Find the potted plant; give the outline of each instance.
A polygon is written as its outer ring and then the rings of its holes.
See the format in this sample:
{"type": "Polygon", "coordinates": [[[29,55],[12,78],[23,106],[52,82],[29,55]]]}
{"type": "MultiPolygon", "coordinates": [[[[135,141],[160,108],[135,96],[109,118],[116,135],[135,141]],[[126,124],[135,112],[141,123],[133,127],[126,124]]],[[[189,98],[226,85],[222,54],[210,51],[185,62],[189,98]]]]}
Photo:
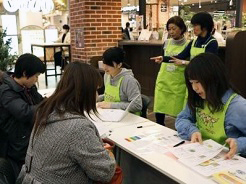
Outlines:
{"type": "Polygon", "coordinates": [[[12,48],[10,45],[12,41],[11,38],[5,40],[6,35],[7,36],[6,30],[0,30],[0,70],[4,71],[8,71],[12,69],[12,65],[17,58],[17,55],[14,55],[10,54],[10,52],[12,48]]]}

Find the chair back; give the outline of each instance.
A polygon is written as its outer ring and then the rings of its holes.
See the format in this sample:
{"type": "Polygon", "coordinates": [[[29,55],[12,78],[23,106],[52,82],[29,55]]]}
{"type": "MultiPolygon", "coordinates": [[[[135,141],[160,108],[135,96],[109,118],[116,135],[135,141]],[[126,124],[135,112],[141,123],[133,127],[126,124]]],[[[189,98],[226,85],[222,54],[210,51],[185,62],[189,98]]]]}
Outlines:
{"type": "Polygon", "coordinates": [[[151,101],[149,97],[145,95],[141,94],[142,100],[142,106],[141,117],[147,118],[147,110],[149,105],[151,101]]]}
{"type": "Polygon", "coordinates": [[[102,60],[103,59],[102,56],[93,56],[92,58],[91,56],[89,63],[93,66],[98,69],[99,68],[98,65],[98,61],[102,60]]]}

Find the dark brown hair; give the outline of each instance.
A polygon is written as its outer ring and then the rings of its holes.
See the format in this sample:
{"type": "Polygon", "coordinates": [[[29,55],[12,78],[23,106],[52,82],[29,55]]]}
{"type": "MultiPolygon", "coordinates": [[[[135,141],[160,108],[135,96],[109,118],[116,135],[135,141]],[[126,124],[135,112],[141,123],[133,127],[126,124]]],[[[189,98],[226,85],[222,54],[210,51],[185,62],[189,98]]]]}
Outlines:
{"type": "Polygon", "coordinates": [[[98,88],[102,85],[102,78],[100,74],[94,67],[84,63],[78,62],[72,62],[66,66],[64,73],[54,93],[48,98],[43,101],[39,106],[37,110],[35,118],[34,131],[34,135],[40,132],[40,130],[44,129],[47,123],[48,118],[51,113],[54,112],[58,113],[60,117],[67,112],[74,114],[78,114],[84,116],[85,111],[88,115],[91,110],[97,114],[96,105],[96,92],[98,88]]]}
{"type": "Polygon", "coordinates": [[[166,29],[169,30],[169,24],[174,24],[179,27],[182,32],[181,31],[182,35],[186,32],[187,28],[182,18],[178,16],[173,16],[175,17],[172,17],[168,20],[166,25],[166,29]]]}
{"type": "Polygon", "coordinates": [[[204,101],[193,89],[191,84],[189,80],[198,80],[201,84],[206,94],[206,99],[209,108],[212,113],[217,112],[223,109],[222,97],[229,88],[233,89],[229,82],[227,78],[225,66],[219,57],[214,54],[210,53],[202,53],[195,57],[191,61],[187,66],[185,70],[185,75],[186,85],[188,89],[188,105],[192,112],[194,114],[197,107],[202,109],[204,106],[204,101]]]}

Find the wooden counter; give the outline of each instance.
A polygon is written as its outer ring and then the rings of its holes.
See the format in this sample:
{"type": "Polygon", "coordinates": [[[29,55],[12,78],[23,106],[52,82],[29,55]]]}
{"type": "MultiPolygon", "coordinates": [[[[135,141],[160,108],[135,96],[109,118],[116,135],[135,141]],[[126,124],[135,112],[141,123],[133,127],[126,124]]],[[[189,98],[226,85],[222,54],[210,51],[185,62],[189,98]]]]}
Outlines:
{"type": "MultiPolygon", "coordinates": [[[[141,85],[142,93],[149,96],[153,96],[154,94],[155,83],[156,79],[160,66],[160,64],[155,63],[149,59],[150,57],[159,56],[160,56],[162,52],[163,42],[161,41],[131,41],[127,40],[129,41],[121,41],[119,42],[119,46],[123,48],[125,50],[126,54],[126,63],[130,65],[133,71],[134,75],[141,85]]],[[[221,45],[219,48],[219,54],[220,58],[224,61],[225,57],[225,46],[221,45]]]]}

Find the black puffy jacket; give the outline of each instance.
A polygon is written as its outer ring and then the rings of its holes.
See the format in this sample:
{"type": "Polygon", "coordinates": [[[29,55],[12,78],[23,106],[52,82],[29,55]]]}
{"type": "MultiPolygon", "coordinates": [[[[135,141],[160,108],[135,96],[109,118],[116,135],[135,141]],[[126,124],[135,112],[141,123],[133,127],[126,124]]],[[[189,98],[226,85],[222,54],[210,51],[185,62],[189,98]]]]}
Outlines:
{"type": "Polygon", "coordinates": [[[4,72],[0,88],[0,149],[0,157],[8,157],[18,162],[24,161],[33,125],[33,118],[35,109],[37,104],[41,102],[43,98],[37,91],[36,85],[29,89],[25,88],[15,82],[13,78],[5,73],[4,72]]]}

